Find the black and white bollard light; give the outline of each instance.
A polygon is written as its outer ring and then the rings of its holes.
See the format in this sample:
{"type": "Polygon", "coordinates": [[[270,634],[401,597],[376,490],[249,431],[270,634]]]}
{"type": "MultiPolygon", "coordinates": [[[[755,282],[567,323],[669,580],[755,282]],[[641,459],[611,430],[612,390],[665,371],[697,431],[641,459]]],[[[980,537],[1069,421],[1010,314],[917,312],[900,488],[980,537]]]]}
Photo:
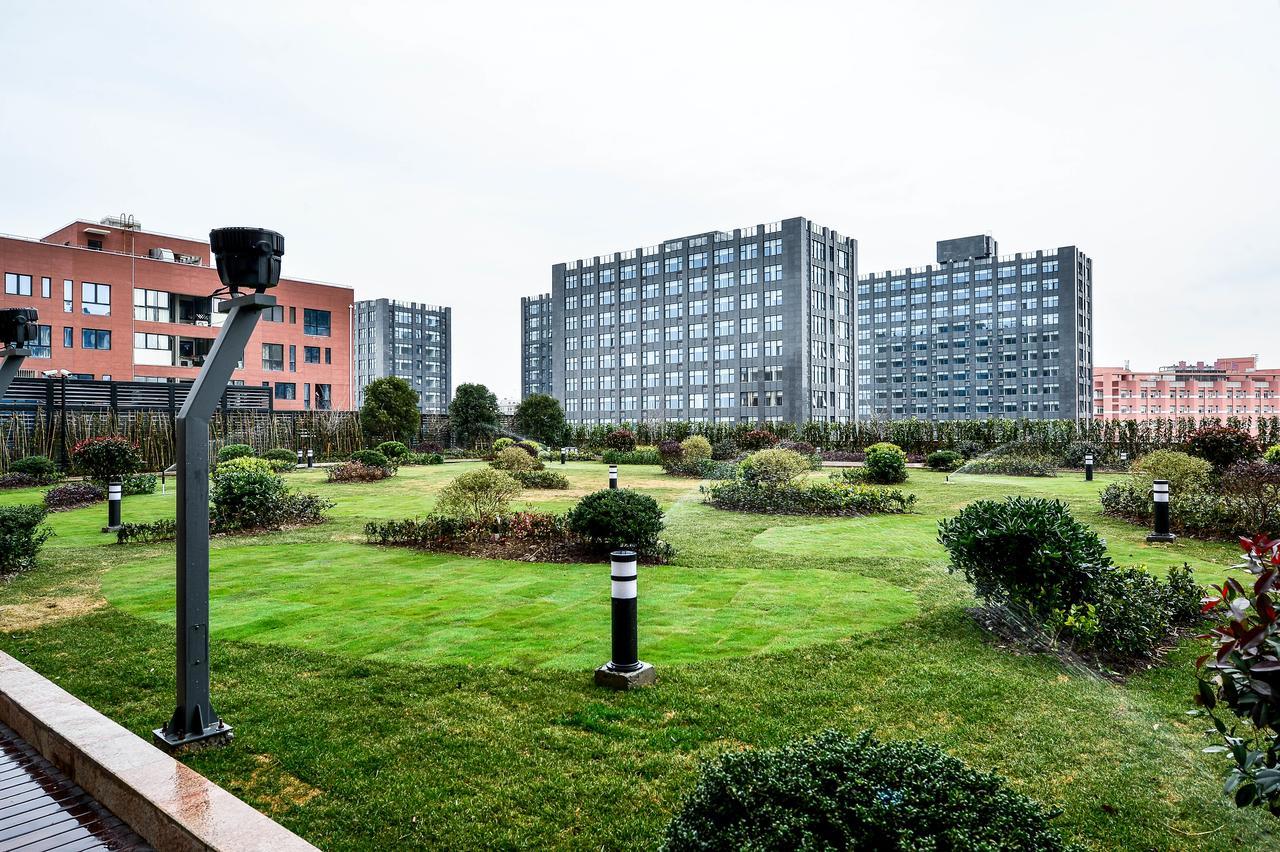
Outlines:
{"type": "Polygon", "coordinates": [[[595,670],[595,684],[621,690],[653,684],[656,680],[656,673],[653,666],[640,660],[638,656],[637,554],[629,549],[611,552],[611,660],[595,670]]]}
{"type": "Polygon", "coordinates": [[[108,485],[108,524],[105,531],[118,531],[121,526],[121,507],[123,483],[119,478],[111,480],[108,485]]]}
{"type": "Polygon", "coordinates": [[[563,447],[560,452],[560,464],[565,466],[567,458],[567,450],[563,447]]]}
{"type": "Polygon", "coordinates": [[[1169,484],[1168,480],[1154,480],[1152,488],[1154,511],[1154,532],[1146,537],[1146,542],[1159,542],[1170,543],[1176,540],[1176,536],[1170,532],[1170,512],[1169,499],[1170,495],[1169,484]]]}
{"type": "Polygon", "coordinates": [[[1086,454],[1084,459],[1085,481],[1093,481],[1094,475],[1094,458],[1092,454],[1086,454]]]}
{"type": "Polygon", "coordinates": [[[1128,451],[1121,451],[1119,454],[1119,458],[1122,465],[1127,464],[1128,460],[1128,451]]]}
{"type": "Polygon", "coordinates": [[[301,448],[296,451],[297,455],[297,466],[301,467],[304,463],[304,452],[301,448]]]}
{"type": "Polygon", "coordinates": [[[609,489],[618,489],[618,469],[617,465],[609,465],[609,489]]]}
{"type": "Polygon", "coordinates": [[[307,468],[314,468],[314,453],[312,449],[307,449],[306,454],[306,464],[307,468]]]}

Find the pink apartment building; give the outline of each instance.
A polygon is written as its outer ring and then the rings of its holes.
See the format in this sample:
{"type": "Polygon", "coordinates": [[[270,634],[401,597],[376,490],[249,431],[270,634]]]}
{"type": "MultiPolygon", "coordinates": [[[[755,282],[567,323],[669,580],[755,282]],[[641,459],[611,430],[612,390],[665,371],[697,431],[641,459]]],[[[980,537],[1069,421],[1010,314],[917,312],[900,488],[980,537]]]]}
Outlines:
{"type": "Polygon", "coordinates": [[[1125,367],[1094,367],[1094,418],[1106,420],[1149,420],[1173,417],[1268,417],[1280,414],[1280,368],[1264,369],[1257,368],[1257,356],[1219,358],[1212,364],[1182,362],[1153,371],[1138,371],[1125,367]]]}

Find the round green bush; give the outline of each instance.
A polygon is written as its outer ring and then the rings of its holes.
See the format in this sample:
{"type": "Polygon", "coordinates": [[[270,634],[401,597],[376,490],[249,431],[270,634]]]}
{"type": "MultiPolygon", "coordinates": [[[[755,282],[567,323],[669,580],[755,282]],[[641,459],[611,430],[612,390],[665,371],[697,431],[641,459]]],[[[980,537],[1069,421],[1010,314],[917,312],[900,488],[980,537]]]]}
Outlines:
{"type": "Polygon", "coordinates": [[[219,464],[215,470],[210,491],[212,525],[219,530],[270,528],[277,526],[280,508],[286,502],[288,491],[283,480],[272,471],[265,460],[241,456],[219,464]]]}
{"type": "Polygon", "coordinates": [[[739,474],[743,481],[755,485],[778,487],[791,484],[811,469],[807,458],[791,450],[781,449],[763,449],[748,455],[739,466],[739,474]]]}
{"type": "Polygon", "coordinates": [[[712,455],[712,447],[708,439],[700,435],[693,435],[683,440],[680,445],[683,452],[682,460],[686,462],[695,463],[704,459],[710,459],[712,455]]]}
{"type": "Polygon", "coordinates": [[[379,444],[375,449],[383,454],[387,458],[394,461],[398,461],[410,453],[410,449],[404,443],[397,441],[387,441],[379,444]]]}
{"type": "Polygon", "coordinates": [[[525,472],[538,470],[543,467],[542,463],[532,456],[523,448],[517,445],[512,445],[500,450],[490,464],[495,469],[516,472],[525,472]]]}
{"type": "Polygon", "coordinates": [[[12,506],[0,506],[0,577],[35,567],[39,550],[54,532],[44,523],[47,513],[45,507],[34,505],[16,505],[12,506]]]}
{"type": "Polygon", "coordinates": [[[570,530],[602,549],[631,548],[641,552],[652,551],[657,545],[659,535],[664,527],[662,512],[657,502],[649,495],[627,489],[604,489],[585,496],[568,512],[567,521],[570,530]]]}
{"type": "Polygon", "coordinates": [[[275,462],[288,463],[296,465],[297,461],[297,452],[284,448],[273,448],[263,453],[261,457],[270,462],[275,462]]]}
{"type": "Polygon", "coordinates": [[[349,460],[370,467],[386,468],[391,464],[386,455],[378,450],[362,449],[354,452],[350,455],[349,460]]]}
{"type": "Polygon", "coordinates": [[[1142,490],[1150,490],[1152,482],[1157,479],[1168,480],[1173,494],[1180,495],[1205,491],[1210,488],[1213,469],[1207,460],[1172,450],[1155,450],[1137,459],[1132,466],[1134,486],[1142,490]]]}
{"type": "Polygon", "coordinates": [[[514,446],[516,442],[514,439],[507,437],[500,437],[494,441],[491,448],[494,453],[496,453],[508,447],[514,446]]]}
{"type": "Polygon", "coordinates": [[[691,852],[695,850],[967,850],[1032,850],[1054,852],[1071,848],[1050,824],[1058,813],[1009,788],[1001,777],[969,768],[963,762],[924,742],[880,742],[867,731],[852,739],[834,730],[771,749],[752,749],[729,753],[703,766],[698,783],[668,827],[661,849],[665,852],[691,852]]]}
{"type": "Polygon", "coordinates": [[[444,516],[465,522],[492,523],[501,515],[509,514],[510,501],[521,494],[521,484],[505,471],[485,467],[466,472],[455,479],[441,491],[436,510],[444,516]]]}
{"type": "Polygon", "coordinates": [[[959,453],[952,450],[939,450],[929,454],[925,460],[926,466],[933,470],[948,472],[956,470],[964,463],[964,457],[959,453]]]}
{"type": "Polygon", "coordinates": [[[1278,444],[1268,448],[1264,454],[1265,461],[1270,464],[1280,464],[1280,444],[1278,444]]]}
{"type": "Polygon", "coordinates": [[[865,481],[877,484],[894,484],[904,482],[908,478],[906,453],[894,443],[881,442],[867,447],[865,452],[864,473],[865,481]]]}
{"type": "Polygon", "coordinates": [[[216,462],[220,463],[243,457],[252,457],[256,455],[254,449],[249,445],[240,443],[224,445],[217,453],[216,462]]]}
{"type": "Polygon", "coordinates": [[[55,462],[43,455],[33,455],[11,461],[9,469],[11,473],[24,474],[31,477],[38,484],[49,484],[58,480],[61,475],[58,467],[55,462]]]}
{"type": "Polygon", "coordinates": [[[124,436],[103,436],[84,439],[75,445],[71,454],[74,467],[97,482],[104,483],[116,478],[122,478],[141,470],[143,462],[138,447],[124,436]]]}
{"type": "Polygon", "coordinates": [[[939,542],[950,552],[950,572],[961,571],[978,596],[992,603],[1007,604],[1042,620],[1085,600],[1094,578],[1111,563],[1104,544],[1093,530],[1073,517],[1065,502],[1041,498],[1009,497],[1004,500],[978,500],[963,508],[955,517],[939,521],[939,542]]]}
{"type": "Polygon", "coordinates": [[[629,429],[616,429],[608,434],[605,438],[603,443],[606,448],[625,452],[630,452],[634,450],[636,446],[636,442],[634,434],[629,429]]]}

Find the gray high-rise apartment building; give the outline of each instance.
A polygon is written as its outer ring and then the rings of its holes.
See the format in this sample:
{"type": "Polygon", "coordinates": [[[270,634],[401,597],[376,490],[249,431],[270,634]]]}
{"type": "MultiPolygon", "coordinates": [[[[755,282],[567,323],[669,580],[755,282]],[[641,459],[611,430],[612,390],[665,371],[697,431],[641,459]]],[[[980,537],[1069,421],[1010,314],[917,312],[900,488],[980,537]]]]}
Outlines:
{"type": "MultiPolygon", "coordinates": [[[[801,217],[728,231],[711,231],[553,266],[550,304],[552,395],[563,402],[570,423],[592,424],[631,421],[799,422],[812,419],[846,421],[853,418],[853,288],[857,273],[857,241],[801,217]]],[[[525,386],[532,384],[526,357],[525,386]]]]}
{"type": "Polygon", "coordinates": [[[357,301],[354,306],[354,336],[353,355],[357,406],[363,403],[363,388],[373,379],[391,376],[403,378],[418,392],[421,412],[426,413],[446,413],[451,396],[451,308],[385,299],[357,301]]]}
{"type": "Polygon", "coordinates": [[[533,394],[552,394],[553,356],[551,294],[547,293],[534,297],[521,297],[522,400],[533,394]]]}
{"type": "Polygon", "coordinates": [[[862,276],[857,284],[857,418],[942,420],[1020,417],[1035,419],[1092,418],[1092,261],[1075,246],[1001,256],[989,235],[938,241],[936,263],[862,276]]]}

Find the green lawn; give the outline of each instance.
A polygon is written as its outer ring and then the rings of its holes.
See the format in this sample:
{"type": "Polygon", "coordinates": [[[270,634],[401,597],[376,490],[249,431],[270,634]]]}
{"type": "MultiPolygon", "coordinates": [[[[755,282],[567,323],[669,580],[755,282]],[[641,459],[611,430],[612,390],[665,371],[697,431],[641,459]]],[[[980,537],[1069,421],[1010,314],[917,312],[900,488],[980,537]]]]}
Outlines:
{"type": "MultiPolygon", "coordinates": [[[[385,482],[334,487],[317,471],[292,474],[289,481],[337,500],[331,523],[272,535],[215,539],[212,558],[214,700],[237,734],[231,747],[186,756],[191,765],[325,849],[473,847],[650,848],[695,778],[698,760],[744,745],[770,745],[826,727],[932,740],[978,766],[1002,772],[1021,790],[1064,809],[1061,824],[1075,839],[1096,849],[1274,849],[1280,840],[1276,819],[1227,807],[1220,797],[1222,761],[1200,753],[1202,721],[1187,717],[1195,643],[1184,643],[1166,664],[1116,685],[1035,656],[1017,656],[992,646],[964,612],[973,600],[935,542],[937,519],[980,497],[1022,493],[1060,497],[1107,539],[1115,560],[1156,570],[1188,561],[1202,580],[1218,579],[1237,559],[1232,545],[1186,541],[1148,547],[1141,529],[1100,517],[1096,495],[1109,479],[944,476],[915,470],[905,488],[918,495],[917,514],[853,519],[754,516],[722,512],[700,504],[696,482],[665,477],[657,467],[622,467],[622,483],[651,493],[667,508],[668,536],[679,551],[674,565],[640,568],[641,656],[659,666],[659,686],[626,695],[596,689],[589,670],[608,658],[608,585],[605,565],[552,565],[478,560],[366,546],[360,531],[364,521],[425,514],[443,483],[472,465],[411,468],[385,482]]],[[[105,505],[52,516],[56,532],[40,568],[0,586],[0,646],[143,736],[168,716],[173,698],[172,546],[114,546],[101,531],[105,505]]],[[[608,479],[603,464],[568,464],[572,492],[526,492],[529,505],[560,510],[608,479]]],[[[125,499],[126,521],[172,516],[172,493],[125,499]]],[[[0,504],[36,501],[39,491],[0,493],[0,504]]]]}

